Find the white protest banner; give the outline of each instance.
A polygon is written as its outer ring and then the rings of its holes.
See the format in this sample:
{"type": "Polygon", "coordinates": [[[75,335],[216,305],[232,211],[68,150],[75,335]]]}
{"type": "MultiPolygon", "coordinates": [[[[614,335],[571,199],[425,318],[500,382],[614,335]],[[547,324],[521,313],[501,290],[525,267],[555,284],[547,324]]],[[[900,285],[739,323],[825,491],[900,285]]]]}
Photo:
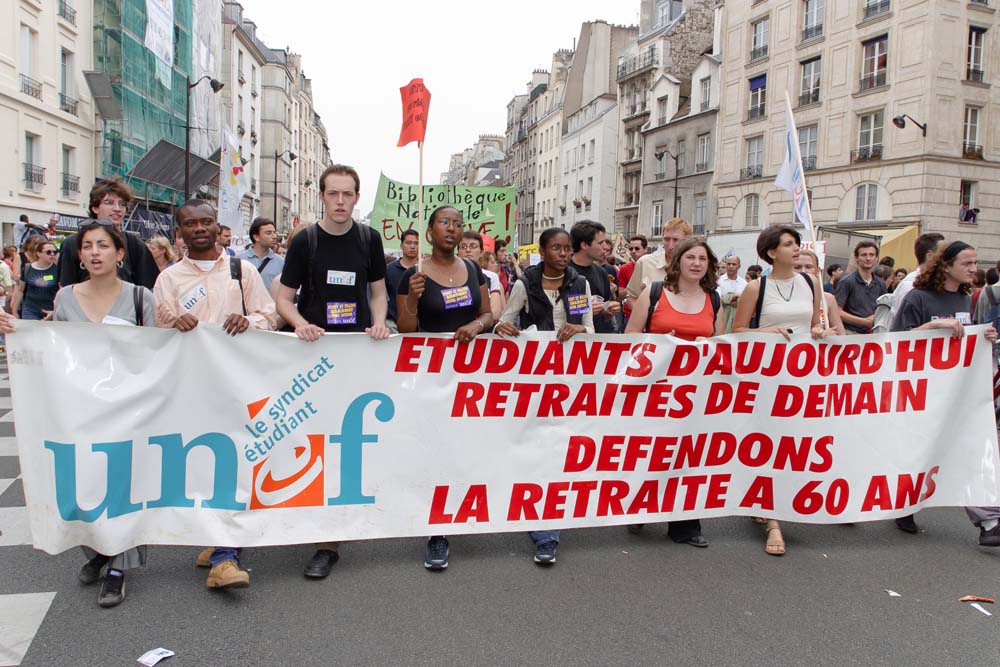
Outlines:
{"type": "Polygon", "coordinates": [[[146,8],[147,20],[145,33],[144,44],[155,56],[157,60],[156,76],[167,89],[171,86],[171,69],[174,58],[174,9],[172,0],[146,0],[146,8]]]}
{"type": "Polygon", "coordinates": [[[826,342],[762,335],[727,336],[691,345],[663,336],[579,336],[562,345],[549,334],[523,335],[516,342],[485,335],[466,345],[440,335],[397,336],[378,343],[361,334],[328,335],[311,344],[283,334],[249,332],[233,338],[205,323],[190,332],[66,323],[22,322],[8,341],[14,410],[33,544],[52,553],[83,543],[110,554],[138,544],[261,545],[373,538],[565,528],[743,515],[816,523],[842,523],[902,516],[928,506],[998,505],[998,451],[991,397],[991,347],[975,326],[961,339],[928,332],[841,338],[826,342]]]}

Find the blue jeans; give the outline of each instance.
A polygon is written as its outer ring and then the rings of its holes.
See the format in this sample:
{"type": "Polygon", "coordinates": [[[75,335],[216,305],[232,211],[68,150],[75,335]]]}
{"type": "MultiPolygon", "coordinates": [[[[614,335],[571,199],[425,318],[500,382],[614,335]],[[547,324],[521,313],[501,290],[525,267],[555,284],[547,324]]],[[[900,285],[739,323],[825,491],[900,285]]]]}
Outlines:
{"type": "Polygon", "coordinates": [[[533,531],[529,532],[529,535],[533,541],[536,547],[549,542],[559,543],[559,539],[560,531],[556,530],[548,530],[546,531],[533,531]]]}
{"type": "Polygon", "coordinates": [[[239,559],[241,548],[225,547],[215,547],[210,557],[210,561],[213,567],[227,561],[235,561],[239,566],[239,559]]]}

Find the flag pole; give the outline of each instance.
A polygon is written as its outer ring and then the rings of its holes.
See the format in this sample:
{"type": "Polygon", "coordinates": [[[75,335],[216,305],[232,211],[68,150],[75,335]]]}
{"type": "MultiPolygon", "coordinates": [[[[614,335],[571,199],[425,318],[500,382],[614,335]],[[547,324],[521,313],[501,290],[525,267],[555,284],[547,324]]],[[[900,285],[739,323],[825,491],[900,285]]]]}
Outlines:
{"type": "MultiPolygon", "coordinates": [[[[418,144],[419,165],[418,170],[418,233],[419,235],[418,242],[421,248],[425,238],[424,205],[423,180],[423,141],[419,141],[418,144]]],[[[417,271],[422,273],[422,252],[418,251],[418,258],[417,271]]]]}

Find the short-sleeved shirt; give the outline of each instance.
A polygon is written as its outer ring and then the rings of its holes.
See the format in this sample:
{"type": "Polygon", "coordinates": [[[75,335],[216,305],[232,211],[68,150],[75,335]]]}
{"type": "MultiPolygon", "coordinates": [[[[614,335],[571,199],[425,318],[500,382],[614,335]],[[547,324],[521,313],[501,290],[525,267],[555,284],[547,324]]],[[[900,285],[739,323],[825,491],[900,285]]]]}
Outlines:
{"type": "MultiPolygon", "coordinates": [[[[873,274],[870,282],[866,283],[856,271],[842,277],[838,282],[836,288],[836,297],[838,305],[846,312],[858,317],[869,317],[874,314],[877,304],[877,299],[888,291],[885,282],[873,274]]],[[[869,328],[845,323],[846,328],[857,333],[869,333],[869,328]]]]}
{"type": "MultiPolygon", "coordinates": [[[[136,308],[134,293],[135,285],[122,281],[120,293],[102,323],[115,324],[126,324],[137,325],[136,308]]],[[[80,305],[74,292],[74,285],[69,285],[59,290],[55,298],[54,320],[69,322],[86,322],[90,321],[80,305]]],[[[155,303],[153,294],[148,288],[140,287],[142,291],[141,305],[142,309],[143,325],[153,327],[157,326],[155,303]]]]}
{"type": "Polygon", "coordinates": [[[395,321],[398,319],[396,297],[399,284],[401,279],[407,268],[402,265],[401,260],[396,259],[386,267],[386,276],[385,281],[388,300],[388,319],[395,321]]]}
{"type": "Polygon", "coordinates": [[[946,291],[938,292],[924,289],[914,288],[905,297],[892,322],[891,331],[907,331],[937,319],[955,318],[964,324],[972,324],[972,309],[971,296],[961,291],[950,292],[946,291]]]}
{"type": "Polygon", "coordinates": [[[59,289],[58,278],[58,268],[56,264],[51,265],[48,269],[42,270],[37,269],[29,263],[24,263],[21,280],[26,284],[23,295],[23,303],[29,304],[39,310],[52,310],[55,297],[59,289]]]}
{"type": "Polygon", "coordinates": [[[299,312],[308,322],[331,332],[360,332],[373,325],[369,298],[368,285],[386,278],[386,265],[381,237],[368,227],[355,222],[344,235],[332,235],[316,224],[317,243],[315,255],[312,259],[310,270],[308,230],[294,237],[286,255],[280,284],[297,290],[303,288],[298,305],[299,312]],[[367,256],[365,256],[361,233],[369,235],[367,256]],[[311,289],[305,289],[306,282],[311,280],[311,289]]]}
{"type": "MultiPolygon", "coordinates": [[[[593,296],[599,296],[605,301],[611,301],[613,297],[611,291],[611,284],[608,273],[601,265],[594,263],[586,267],[577,265],[571,261],[570,264],[578,273],[586,278],[593,296]]],[[[615,333],[615,320],[602,315],[594,316],[595,333],[615,333]]]]}
{"type": "Polygon", "coordinates": [[[285,260],[271,249],[269,249],[267,255],[263,258],[258,257],[254,252],[253,247],[235,254],[235,256],[251,263],[258,271],[264,283],[265,288],[270,288],[271,282],[276,278],[281,276],[285,260]],[[265,260],[269,260],[263,269],[262,271],[260,267],[264,264],[265,260]]]}
{"type": "MultiPolygon", "coordinates": [[[[482,298],[480,287],[487,284],[487,280],[478,264],[469,260],[462,260],[467,267],[467,279],[463,285],[453,287],[441,285],[425,276],[425,290],[418,303],[417,316],[419,330],[425,332],[440,333],[453,332],[477,318],[482,298]]],[[[416,267],[411,267],[404,272],[398,287],[398,294],[405,297],[409,292],[409,281],[416,271],[416,267]]]]}

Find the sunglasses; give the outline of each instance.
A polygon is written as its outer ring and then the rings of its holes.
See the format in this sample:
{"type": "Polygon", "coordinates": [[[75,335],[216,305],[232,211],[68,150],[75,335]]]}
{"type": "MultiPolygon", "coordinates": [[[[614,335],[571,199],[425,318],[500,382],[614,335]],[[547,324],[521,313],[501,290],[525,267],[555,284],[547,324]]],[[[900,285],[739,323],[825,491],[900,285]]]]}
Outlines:
{"type": "Polygon", "coordinates": [[[41,252],[43,253],[41,254],[53,255],[57,254],[57,251],[53,250],[46,250],[41,252]]]}

